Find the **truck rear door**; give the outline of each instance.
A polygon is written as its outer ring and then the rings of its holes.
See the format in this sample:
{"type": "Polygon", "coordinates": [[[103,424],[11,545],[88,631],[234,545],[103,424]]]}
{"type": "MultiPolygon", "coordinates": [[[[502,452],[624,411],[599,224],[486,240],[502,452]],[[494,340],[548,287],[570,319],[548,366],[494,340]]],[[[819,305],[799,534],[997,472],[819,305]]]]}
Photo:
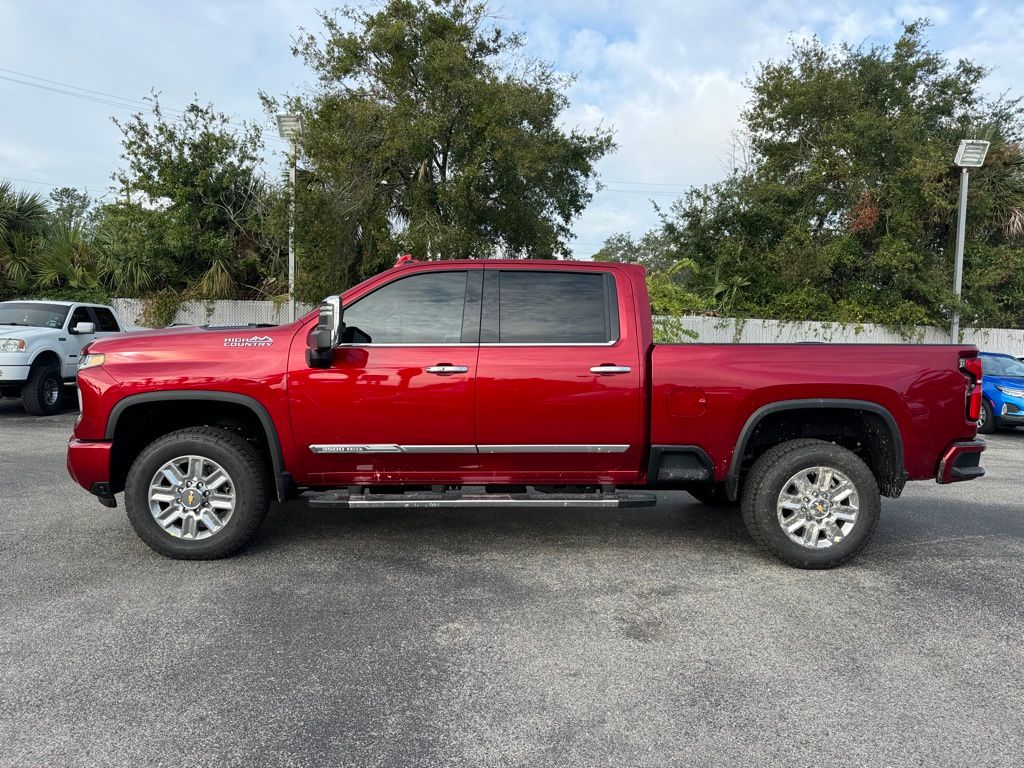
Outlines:
{"type": "Polygon", "coordinates": [[[633,326],[633,302],[629,282],[615,270],[538,268],[525,264],[523,268],[506,265],[484,269],[484,297],[476,390],[476,439],[481,472],[490,473],[494,482],[547,483],[635,483],[644,454],[644,394],[641,385],[642,359],[633,326]]]}

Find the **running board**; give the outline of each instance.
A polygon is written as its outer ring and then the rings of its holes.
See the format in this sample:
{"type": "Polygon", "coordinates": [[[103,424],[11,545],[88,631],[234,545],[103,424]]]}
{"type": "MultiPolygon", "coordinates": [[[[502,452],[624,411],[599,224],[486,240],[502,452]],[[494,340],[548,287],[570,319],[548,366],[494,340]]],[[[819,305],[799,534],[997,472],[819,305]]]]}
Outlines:
{"type": "Polygon", "coordinates": [[[461,490],[395,493],[351,493],[346,490],[319,492],[307,497],[309,506],[316,509],[415,508],[427,509],[517,507],[556,508],[630,508],[655,506],[657,497],[652,493],[612,491],[608,492],[552,493],[533,490],[505,493],[469,492],[461,490]]]}

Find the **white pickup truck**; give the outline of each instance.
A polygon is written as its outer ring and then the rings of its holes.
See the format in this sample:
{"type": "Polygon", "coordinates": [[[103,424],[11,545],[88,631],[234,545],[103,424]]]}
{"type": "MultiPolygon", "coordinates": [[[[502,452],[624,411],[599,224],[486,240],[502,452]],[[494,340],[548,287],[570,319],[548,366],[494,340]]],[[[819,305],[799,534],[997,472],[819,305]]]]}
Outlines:
{"type": "Polygon", "coordinates": [[[111,307],[107,306],[73,302],[22,300],[0,302],[0,397],[21,397],[25,410],[31,415],[49,415],[59,412],[63,404],[65,386],[74,386],[80,351],[87,343],[95,339],[125,332],[123,325],[111,307]]]}

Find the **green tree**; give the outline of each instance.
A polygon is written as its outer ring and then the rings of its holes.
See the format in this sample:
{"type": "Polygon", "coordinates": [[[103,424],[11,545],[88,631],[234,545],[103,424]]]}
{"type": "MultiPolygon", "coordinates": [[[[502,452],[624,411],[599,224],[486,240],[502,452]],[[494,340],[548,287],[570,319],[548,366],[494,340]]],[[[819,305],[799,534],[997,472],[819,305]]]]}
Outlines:
{"type": "Polygon", "coordinates": [[[693,282],[696,292],[739,314],[780,318],[878,322],[896,326],[945,323],[952,308],[952,259],[959,174],[952,161],[959,140],[970,135],[993,141],[985,166],[972,174],[967,239],[964,317],[981,324],[1024,324],[1024,154],[1019,100],[985,101],[980,87],[987,70],[971,61],[950,62],[926,46],[921,22],[907,25],[894,45],[865,48],[847,46],[827,47],[817,40],[795,44],[788,59],[763,64],[750,80],[751,98],[742,118],[749,162],[712,187],[693,189],[666,213],[657,233],[677,259],[689,259],[698,265],[693,282]]]}
{"type": "Polygon", "coordinates": [[[91,227],[93,216],[93,202],[88,193],[72,187],[60,187],[50,192],[49,199],[49,220],[54,223],[71,226],[77,223],[87,228],[91,227]]]}
{"type": "Polygon", "coordinates": [[[151,115],[138,113],[125,122],[114,120],[122,132],[124,166],[114,177],[118,186],[117,201],[100,207],[96,234],[104,249],[101,269],[113,290],[133,296],[158,287],[208,299],[280,294],[286,291],[284,279],[284,231],[276,226],[275,209],[285,205],[280,191],[261,176],[262,144],[260,129],[249,124],[235,129],[226,115],[216,112],[211,105],[190,104],[179,118],[171,119],[165,116],[155,97],[151,115]]]}
{"type": "Polygon", "coordinates": [[[32,285],[36,269],[36,256],[45,231],[48,213],[45,203],[37,194],[15,190],[10,182],[3,179],[0,183],[0,299],[32,285]]]}
{"type": "MultiPolygon", "coordinates": [[[[300,252],[304,299],[320,298],[392,263],[398,252],[410,251],[420,258],[457,258],[499,255],[528,258],[566,256],[571,223],[593,197],[594,163],[614,147],[610,131],[564,131],[557,122],[569,103],[564,91],[569,83],[547,64],[524,58],[521,38],[492,25],[485,3],[471,0],[389,0],[375,11],[346,6],[335,16],[322,14],[323,33],[303,33],[293,50],[315,73],[319,87],[310,94],[285,99],[284,107],[305,117],[300,151],[306,169],[298,195],[300,252]]],[[[275,100],[263,97],[270,111],[279,108],[275,100]]]]}

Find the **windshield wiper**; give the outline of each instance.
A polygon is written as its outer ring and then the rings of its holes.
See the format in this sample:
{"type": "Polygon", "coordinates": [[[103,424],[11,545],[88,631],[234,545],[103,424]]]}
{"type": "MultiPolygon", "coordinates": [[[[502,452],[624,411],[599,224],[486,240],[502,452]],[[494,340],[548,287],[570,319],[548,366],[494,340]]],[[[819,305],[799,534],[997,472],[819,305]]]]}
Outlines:
{"type": "Polygon", "coordinates": [[[30,324],[25,323],[11,322],[0,322],[0,325],[14,326],[31,327],[37,327],[30,324]]]}

